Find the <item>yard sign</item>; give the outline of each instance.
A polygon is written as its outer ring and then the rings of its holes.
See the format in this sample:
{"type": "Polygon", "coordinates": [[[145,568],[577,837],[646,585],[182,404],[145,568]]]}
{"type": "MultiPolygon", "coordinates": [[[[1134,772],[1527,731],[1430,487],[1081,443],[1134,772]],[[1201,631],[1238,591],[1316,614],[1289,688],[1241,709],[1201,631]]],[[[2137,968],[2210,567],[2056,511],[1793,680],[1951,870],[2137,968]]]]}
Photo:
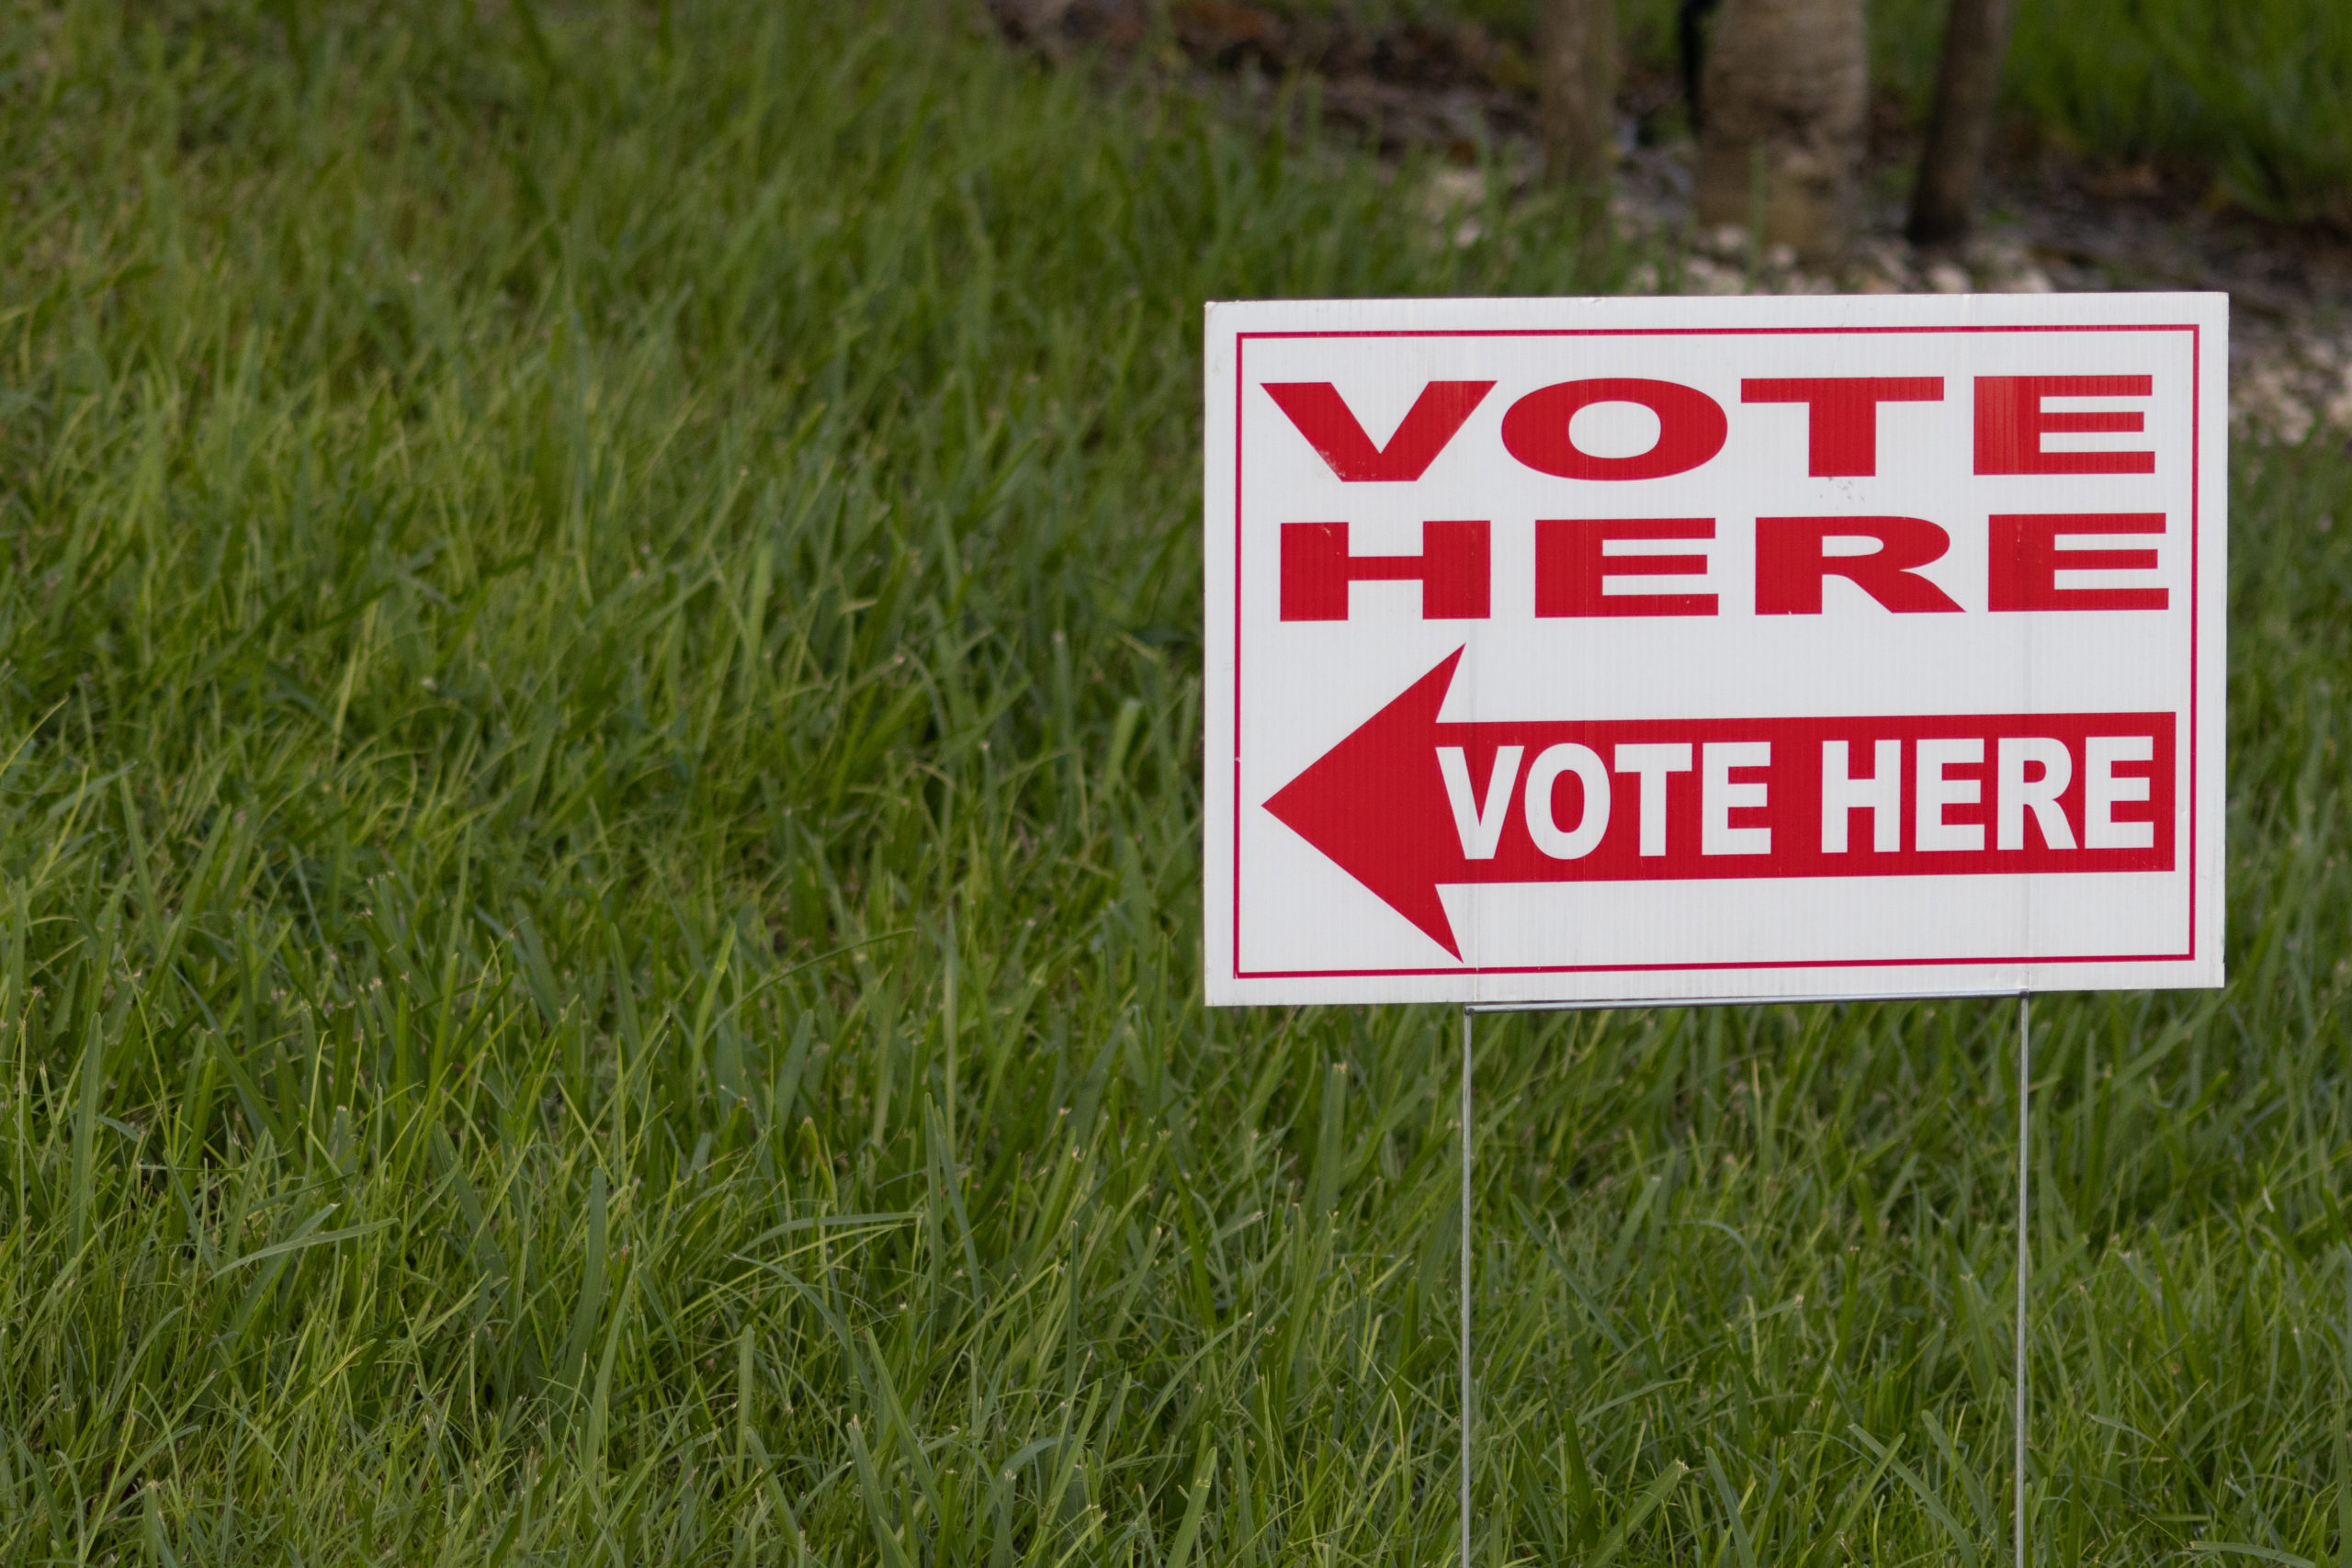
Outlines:
{"type": "Polygon", "coordinates": [[[1243,302],[1210,306],[1206,339],[1206,967],[1213,1004],[1442,1001],[1478,1004],[1922,995],[2219,985],[2222,977],[2227,299],[2186,295],[1243,302]]]}

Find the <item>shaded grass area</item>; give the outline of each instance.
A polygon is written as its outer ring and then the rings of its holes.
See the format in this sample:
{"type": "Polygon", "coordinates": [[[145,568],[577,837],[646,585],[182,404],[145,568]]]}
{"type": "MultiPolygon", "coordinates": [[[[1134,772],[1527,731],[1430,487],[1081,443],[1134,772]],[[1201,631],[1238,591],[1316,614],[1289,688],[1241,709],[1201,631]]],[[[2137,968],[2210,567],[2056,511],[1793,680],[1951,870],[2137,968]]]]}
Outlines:
{"type": "MultiPolygon", "coordinates": [[[[1477,245],[1439,243],[1406,175],[1031,72],[922,6],[368,9],[77,6],[6,17],[0,344],[0,1559],[28,1562],[1406,1562],[1442,1557],[1453,1528],[1454,1021],[1441,1010],[1207,1015],[1197,999],[1197,308],[1222,295],[1555,291],[1602,283],[1542,209],[1494,213],[1477,245]]],[[[1997,1558],[2006,1517],[2009,1010],[1976,1004],[1496,1021],[1481,1026],[1479,1527],[1489,1561],[1819,1562],[1997,1558]]],[[[2042,1004],[2034,1507],[2057,1555],[2124,1562],[2207,1540],[2319,1560],[2342,1550],[2352,1276],[2345,1217],[2343,728],[2352,466],[2332,452],[2269,450],[2238,475],[2232,989],[2042,1004]]]]}
{"type": "MultiPolygon", "coordinates": [[[[2211,179],[2212,195],[2264,218],[2352,231],[2352,9],[2333,0],[2251,0],[2218,5],[2203,0],[2021,0],[2005,75],[2006,106],[2016,125],[2071,156],[2200,169],[2211,179]]],[[[1939,0],[1872,0],[1874,70],[1923,114],[1932,90],[1945,6],[1939,0]]]]}
{"type": "MultiPolygon", "coordinates": [[[[2013,131],[2069,157],[2114,164],[2154,163],[2170,173],[2202,172],[2216,200],[2277,221],[2320,223],[2352,233],[2352,6],[2326,0],[2018,0],[2005,75],[2005,114],[2013,131]]],[[[1868,0],[1872,77],[1924,128],[1944,30],[1948,0],[1868,0]]],[[[1256,0],[1276,12],[1308,14],[1341,9],[1375,26],[1418,20],[1474,20],[1524,50],[1535,33],[1543,0],[1256,0]]],[[[1617,0],[1621,46],[1629,61],[1657,73],[1678,70],[1677,0],[1617,0]]]]}

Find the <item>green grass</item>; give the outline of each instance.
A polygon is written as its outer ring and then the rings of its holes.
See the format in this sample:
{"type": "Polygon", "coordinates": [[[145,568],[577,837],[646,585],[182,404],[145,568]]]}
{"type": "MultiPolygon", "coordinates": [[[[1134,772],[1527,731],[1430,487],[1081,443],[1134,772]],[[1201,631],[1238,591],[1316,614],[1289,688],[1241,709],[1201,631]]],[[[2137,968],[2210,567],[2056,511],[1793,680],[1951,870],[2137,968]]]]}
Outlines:
{"type": "MultiPolygon", "coordinates": [[[[0,17],[0,1562],[1320,1563],[1439,1561],[1454,1529],[1454,1020],[1442,1010],[1209,1014],[1197,1006],[1197,331],[1203,298],[1284,293],[1537,291],[1590,285],[1544,211],[1498,212],[1471,249],[1440,244],[1410,186],[1339,152],[1243,141],[1192,108],[1037,74],[927,5],[319,6],[74,5],[0,17]]],[[[1998,1561],[2007,1514],[2010,1011],[1977,1004],[1493,1020],[1481,1026],[1479,1523],[1486,1560],[1724,1564],[1998,1561]]],[[[2231,990],[2041,1003],[2034,1509],[2052,1560],[2140,1563],[2201,1540],[2341,1562],[2352,1502],[2352,1304],[2343,746],[2352,680],[2352,463],[2317,448],[2250,456],[2238,473],[2231,990]]]]}

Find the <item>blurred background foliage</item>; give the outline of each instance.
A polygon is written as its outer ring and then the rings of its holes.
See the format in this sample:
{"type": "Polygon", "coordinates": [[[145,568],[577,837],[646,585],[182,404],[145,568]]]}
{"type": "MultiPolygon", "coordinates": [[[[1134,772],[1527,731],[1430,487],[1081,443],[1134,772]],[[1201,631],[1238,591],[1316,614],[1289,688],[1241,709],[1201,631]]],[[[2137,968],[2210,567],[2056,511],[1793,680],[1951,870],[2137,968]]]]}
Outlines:
{"type": "MultiPolygon", "coordinates": [[[[2019,0],[2006,73],[2006,116],[2012,151],[2043,146],[2064,156],[2127,165],[2154,163],[2211,186],[2211,195],[2276,221],[2321,221],[2352,231],[2352,6],[2336,0],[2019,0]]],[[[1942,0],[1869,0],[1872,80],[1917,125],[1925,118],[1943,32],[1942,0]]],[[[1371,29],[1412,21],[1472,21],[1522,50],[1533,32],[1542,0],[1259,0],[1267,9],[1302,15],[1341,12],[1371,29]]],[[[1620,39],[1629,66],[1659,73],[1675,70],[1677,0],[1619,0],[1620,39]]]]}

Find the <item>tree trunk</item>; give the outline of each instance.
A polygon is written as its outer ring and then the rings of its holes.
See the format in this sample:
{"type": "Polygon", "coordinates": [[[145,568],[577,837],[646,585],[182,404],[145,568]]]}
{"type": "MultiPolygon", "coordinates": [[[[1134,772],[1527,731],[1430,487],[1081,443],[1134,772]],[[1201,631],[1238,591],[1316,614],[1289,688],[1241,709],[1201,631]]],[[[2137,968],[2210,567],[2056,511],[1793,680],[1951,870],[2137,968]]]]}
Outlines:
{"type": "Polygon", "coordinates": [[[1706,24],[1720,0],[1679,0],[1677,17],[1678,51],[1688,124],[1695,136],[1703,125],[1702,69],[1705,51],[1706,24]]]}
{"type": "Polygon", "coordinates": [[[1833,257],[1845,244],[1863,142],[1867,105],[1867,59],[1862,0],[1724,0],[1706,53],[1703,93],[1705,105],[1696,202],[1698,219],[1703,225],[1739,224],[1758,228],[1765,243],[1787,243],[1810,260],[1833,257]]]}
{"type": "Polygon", "coordinates": [[[1940,62],[1935,98],[1908,225],[1909,237],[1919,245],[1950,245],[1965,238],[1972,225],[1977,191],[1991,139],[2013,5],[2012,0],[1952,0],[1940,62]]]}
{"type": "Polygon", "coordinates": [[[1539,37],[1541,120],[1547,177],[1579,193],[1591,218],[1605,218],[1615,163],[1614,102],[1617,75],[1615,0],[1545,0],[1539,37]]]}

